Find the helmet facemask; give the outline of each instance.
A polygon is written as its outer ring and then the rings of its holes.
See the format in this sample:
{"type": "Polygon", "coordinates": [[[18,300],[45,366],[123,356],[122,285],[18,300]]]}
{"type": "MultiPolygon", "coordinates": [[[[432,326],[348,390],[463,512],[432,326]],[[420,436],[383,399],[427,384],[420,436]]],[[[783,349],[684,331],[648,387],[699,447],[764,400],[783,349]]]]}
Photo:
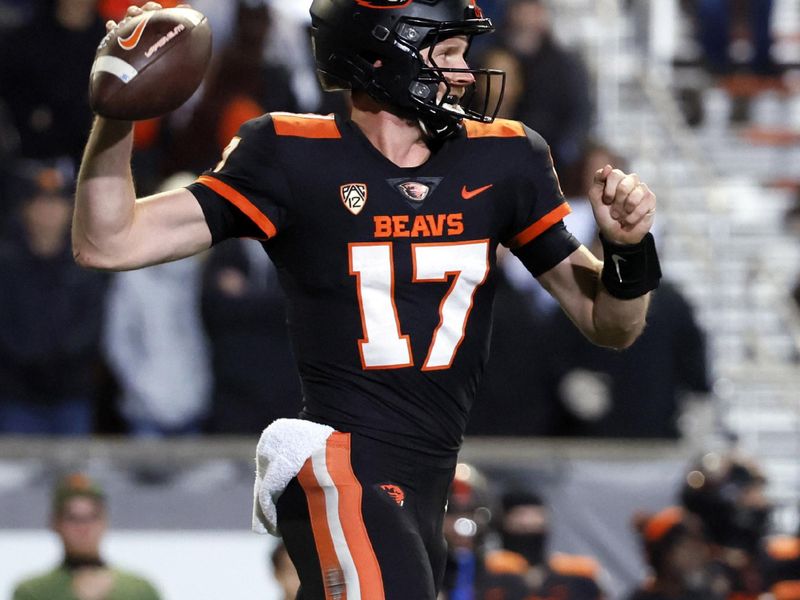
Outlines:
{"type": "Polygon", "coordinates": [[[463,118],[485,123],[491,123],[498,113],[505,85],[505,75],[502,71],[489,69],[452,68],[436,62],[433,57],[437,44],[456,36],[465,36],[469,45],[475,36],[494,31],[491,19],[485,18],[474,0],[410,0],[404,3],[394,0],[314,0],[311,9],[314,52],[320,82],[326,91],[346,90],[362,91],[403,117],[418,122],[429,137],[442,139],[458,130],[463,118]],[[464,97],[456,102],[452,84],[446,80],[469,72],[477,85],[466,85],[464,97]]]}
{"type": "Polygon", "coordinates": [[[496,117],[502,102],[505,85],[505,72],[493,69],[441,67],[433,57],[437,44],[448,38],[463,35],[470,45],[474,35],[494,31],[490,21],[482,19],[453,22],[439,22],[413,17],[401,17],[392,32],[388,32],[387,42],[402,50],[405,56],[396,61],[387,61],[375,70],[375,85],[367,88],[368,93],[377,100],[396,106],[418,120],[424,132],[431,138],[445,138],[457,130],[464,118],[490,124],[496,117]],[[453,84],[448,81],[448,75],[471,74],[475,82],[465,86],[464,95],[459,99],[453,92],[453,84]],[[498,89],[499,93],[493,99],[492,92],[498,89]]]}

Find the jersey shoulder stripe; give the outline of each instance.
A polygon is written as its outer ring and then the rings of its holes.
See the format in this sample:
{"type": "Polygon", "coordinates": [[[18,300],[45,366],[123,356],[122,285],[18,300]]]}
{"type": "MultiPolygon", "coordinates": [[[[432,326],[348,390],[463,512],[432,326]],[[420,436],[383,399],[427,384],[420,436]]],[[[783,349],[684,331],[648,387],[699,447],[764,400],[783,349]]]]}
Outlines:
{"type": "Polygon", "coordinates": [[[467,120],[463,121],[466,134],[468,139],[483,138],[493,138],[526,137],[526,132],[524,126],[521,122],[504,119],[496,119],[491,123],[480,123],[475,121],[467,120]]]}
{"type": "Polygon", "coordinates": [[[300,114],[281,112],[272,112],[270,116],[275,129],[275,133],[279,136],[295,137],[315,139],[338,139],[342,137],[333,115],[300,114]]]}
{"type": "Polygon", "coordinates": [[[770,590],[771,593],[775,600],[792,600],[800,597],[800,580],[787,580],[776,583],[770,590]]]}
{"type": "Polygon", "coordinates": [[[208,175],[202,175],[197,180],[197,182],[211,189],[234,205],[252,221],[259,229],[265,233],[268,239],[273,238],[277,233],[277,229],[269,218],[254,204],[243,195],[231,186],[216,178],[208,175]]]}
{"type": "Polygon", "coordinates": [[[567,577],[581,577],[589,579],[596,580],[599,574],[600,568],[599,563],[593,558],[588,556],[570,555],[559,553],[555,553],[549,561],[549,566],[553,572],[559,575],[567,577]]]}
{"type": "Polygon", "coordinates": [[[485,559],[485,565],[487,572],[496,575],[506,575],[510,574],[515,575],[524,576],[528,570],[530,566],[527,560],[521,555],[515,552],[504,550],[495,550],[488,553],[485,559]]]}
{"type": "Polygon", "coordinates": [[[774,559],[784,561],[794,560],[800,558],[800,538],[785,536],[780,536],[769,540],[767,546],[767,553],[774,559]]]}
{"type": "Polygon", "coordinates": [[[572,212],[568,202],[564,202],[558,206],[529,226],[511,239],[508,243],[508,248],[518,248],[528,244],[572,212]]]}

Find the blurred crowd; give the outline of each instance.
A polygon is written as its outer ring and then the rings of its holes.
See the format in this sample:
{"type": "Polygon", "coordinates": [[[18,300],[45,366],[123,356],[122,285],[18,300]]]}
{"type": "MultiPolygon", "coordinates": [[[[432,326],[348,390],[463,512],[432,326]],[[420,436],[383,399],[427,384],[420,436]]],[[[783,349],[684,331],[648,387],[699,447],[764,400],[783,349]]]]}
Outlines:
{"type": "MultiPolygon", "coordinates": [[[[766,480],[757,463],[735,454],[708,453],[686,472],[681,488],[675,491],[676,504],[651,513],[640,512],[631,517],[631,526],[650,574],[637,586],[624,595],[625,600],[789,600],[800,598],[800,538],[796,536],[767,537],[770,505],[764,493],[766,480]]],[[[564,553],[550,544],[550,508],[547,499],[523,481],[500,489],[471,464],[459,464],[451,491],[444,529],[450,552],[445,587],[448,600],[522,599],[602,600],[608,598],[608,572],[598,558],[564,553]]],[[[618,543],[628,532],[607,531],[607,544],[618,543]]]]}
{"type": "MultiPolygon", "coordinates": [[[[93,119],[87,103],[87,81],[96,46],[104,33],[104,21],[122,16],[128,1],[106,0],[0,0],[0,216],[0,433],[78,435],[112,433],[167,435],[211,433],[256,433],[275,418],[297,414],[302,395],[285,329],[284,300],[273,269],[259,243],[243,239],[222,244],[203,256],[140,271],[112,275],[83,271],[72,262],[69,240],[71,196],[82,149],[93,119]]],[[[703,335],[685,298],[668,281],[655,296],[648,330],[630,351],[619,353],[595,348],[562,323],[566,318],[513,256],[502,256],[492,356],[469,433],[481,435],[537,435],[677,438],[686,392],[707,393],[709,384],[703,335]]],[[[215,163],[241,123],[266,111],[347,112],[347,96],[323,95],[315,78],[307,31],[307,14],[293,3],[259,0],[197,1],[192,4],[210,17],[216,49],[203,86],[184,107],[162,118],[136,124],[133,166],[139,196],[188,183],[215,163]]],[[[483,9],[498,23],[498,33],[476,43],[469,60],[507,70],[508,81],[502,116],[524,121],[547,138],[573,211],[567,225],[582,242],[599,252],[586,192],[593,171],[607,162],[623,167],[624,158],[592,138],[594,114],[590,73],[578,53],[557,41],[547,3],[537,0],[496,0],[483,9]]]]}
{"type": "MultiPolygon", "coordinates": [[[[121,18],[129,0],[0,0],[0,434],[79,435],[122,433],[137,436],[259,433],[273,419],[298,414],[302,395],[285,326],[285,305],[274,268],[256,240],[230,240],[202,256],[139,271],[112,275],[82,270],[73,263],[69,240],[73,185],[92,119],[87,100],[88,74],[106,20],[121,18]]],[[[468,431],[470,435],[571,436],[678,439],[688,397],[704,397],[711,389],[705,335],[681,290],[667,280],[654,295],[646,331],[631,349],[621,352],[596,348],[563,322],[568,319],[512,254],[500,255],[492,350],[468,431]]],[[[284,0],[196,0],[192,4],[210,17],[216,49],[203,86],[184,107],[162,118],[136,124],[133,168],[140,197],[186,184],[214,165],[241,123],[270,110],[348,114],[347,96],[323,95],[316,81],[308,38],[307,3],[284,0]]],[[[767,538],[770,505],[764,494],[765,477],[757,465],[739,457],[708,454],[689,470],[672,506],[632,517],[632,530],[609,535],[636,535],[651,575],[625,600],[800,600],[800,536],[767,538]]],[[[606,598],[604,566],[598,558],[561,553],[548,538],[552,499],[526,482],[506,486],[492,482],[473,465],[461,464],[453,484],[445,526],[450,549],[444,600],[597,600],[606,598]]],[[[540,132],[550,144],[564,192],[573,208],[567,227],[599,256],[600,251],[587,192],[593,172],[608,162],[624,169],[628,158],[594,137],[593,76],[577,51],[562,44],[554,34],[548,3],[542,0],[488,0],[480,4],[498,26],[498,33],[476,41],[469,60],[507,71],[508,79],[501,117],[521,120],[540,132]]],[[[117,571],[103,561],[100,543],[107,525],[107,497],[97,483],[77,474],[60,481],[54,494],[51,525],[63,544],[64,560],[54,571],[19,585],[14,599],[106,597],[116,585],[121,598],[158,599],[156,588],[137,576],[117,571]]],[[[704,65],[715,75],[743,69],[771,76],[777,69],[769,54],[769,2],[700,1],[683,3],[696,15],[704,65]],[[727,51],[741,24],[752,30],[753,53],[741,60],[727,51]]],[[[269,559],[287,598],[294,598],[297,582],[287,555],[279,546],[269,559]]]]}
{"type": "MultiPolygon", "coordinates": [[[[553,512],[558,510],[559,499],[545,484],[538,490],[530,479],[493,480],[473,464],[460,463],[456,468],[444,520],[444,532],[448,545],[447,565],[440,600],[800,600],[800,530],[793,535],[770,536],[770,516],[773,508],[765,494],[767,480],[758,463],[736,452],[706,453],[687,466],[677,488],[670,494],[674,503],[653,511],[631,513],[628,527],[606,527],[597,555],[566,553],[553,533],[553,512]],[[619,585],[620,568],[640,573],[640,580],[619,585]],[[637,549],[627,560],[611,549],[629,545],[637,549]],[[637,566],[614,564],[635,559],[637,566]]],[[[100,483],[80,473],[72,473],[58,480],[52,494],[50,527],[61,542],[62,560],[52,568],[18,582],[12,600],[95,600],[158,600],[158,571],[150,572],[153,582],[108,563],[102,544],[108,528],[109,497],[100,483]]],[[[296,572],[280,541],[264,560],[264,568],[282,592],[274,600],[295,600],[299,584],[296,572]]],[[[403,502],[399,493],[394,501],[403,502]]]]}

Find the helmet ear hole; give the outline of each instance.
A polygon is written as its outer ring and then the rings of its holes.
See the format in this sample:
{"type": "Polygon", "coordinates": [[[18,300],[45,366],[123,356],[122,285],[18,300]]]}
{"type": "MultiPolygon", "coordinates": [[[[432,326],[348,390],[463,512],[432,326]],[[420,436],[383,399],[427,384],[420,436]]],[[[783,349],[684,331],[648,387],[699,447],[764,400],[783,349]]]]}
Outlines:
{"type": "Polygon", "coordinates": [[[352,86],[349,82],[329,73],[324,72],[318,69],[317,73],[318,79],[323,90],[327,92],[343,91],[350,90],[352,86]]]}

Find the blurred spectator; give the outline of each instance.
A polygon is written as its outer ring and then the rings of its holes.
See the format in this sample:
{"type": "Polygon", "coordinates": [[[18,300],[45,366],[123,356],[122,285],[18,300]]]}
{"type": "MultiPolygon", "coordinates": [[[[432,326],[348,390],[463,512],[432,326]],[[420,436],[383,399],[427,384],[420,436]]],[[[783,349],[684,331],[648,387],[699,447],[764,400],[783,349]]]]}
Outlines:
{"type": "MultiPolygon", "coordinates": [[[[471,435],[506,435],[510,436],[553,435],[563,430],[566,414],[552,385],[552,376],[546,366],[552,359],[548,357],[552,350],[548,343],[542,343],[543,336],[551,334],[552,326],[548,323],[560,309],[557,303],[530,274],[521,262],[504,249],[498,255],[499,267],[496,291],[490,354],[472,411],[467,433],[471,435]]],[[[620,159],[604,146],[592,142],[586,144],[579,160],[565,171],[564,190],[573,212],[564,219],[568,229],[582,243],[591,247],[596,238],[595,223],[587,193],[595,171],[609,163],[625,169],[620,159]]]]}
{"type": "MultiPolygon", "coordinates": [[[[174,435],[199,433],[210,404],[211,377],[209,367],[209,355],[200,314],[200,301],[202,257],[191,257],[183,260],[159,265],[146,269],[115,274],[109,292],[106,323],[103,344],[108,363],[119,383],[121,412],[132,434],[144,436],[174,435]]],[[[170,189],[193,180],[193,176],[177,176],[163,183],[170,189]]]]}
{"type": "Polygon", "coordinates": [[[282,542],[279,542],[271,553],[271,561],[274,577],[278,583],[283,593],[282,597],[277,600],[296,600],[300,584],[299,577],[285,547],[282,542]]]}
{"type": "MultiPolygon", "coordinates": [[[[498,279],[492,337],[492,348],[467,432],[473,435],[550,435],[676,438],[679,434],[678,424],[686,392],[706,393],[710,390],[704,335],[697,323],[691,306],[674,286],[664,280],[652,297],[647,327],[631,350],[620,352],[593,346],[576,329],[568,327],[568,318],[515,257],[501,253],[499,258],[502,274],[498,279]]],[[[598,243],[592,209],[586,195],[595,171],[608,163],[625,169],[624,161],[608,148],[595,142],[588,142],[580,158],[571,168],[565,170],[564,191],[573,210],[564,220],[571,233],[601,259],[602,249],[598,243]]]]}
{"type": "Polygon", "coordinates": [[[305,3],[287,2],[280,0],[269,0],[272,17],[272,22],[264,55],[271,63],[282,65],[289,73],[291,80],[291,89],[298,102],[299,111],[325,114],[334,113],[344,116],[350,116],[350,92],[323,92],[317,74],[315,62],[313,58],[309,35],[311,22],[308,7],[305,3]]]}
{"type": "Polygon", "coordinates": [[[731,595],[738,594],[742,598],[755,598],[766,589],[765,572],[769,571],[773,560],[767,551],[766,538],[772,506],[765,495],[766,479],[758,465],[753,461],[731,454],[710,453],[703,456],[687,473],[681,493],[682,504],[689,511],[699,517],[703,524],[707,536],[712,545],[713,558],[728,580],[731,595]]]}
{"type": "Polygon", "coordinates": [[[105,27],[96,12],[96,0],[56,0],[50,3],[51,9],[24,27],[3,36],[0,46],[0,97],[7,105],[20,136],[22,156],[30,158],[48,158],[68,156],[78,165],[92,120],[92,114],[87,100],[88,76],[98,44],[105,34],[105,27]]]}
{"type": "MultiPolygon", "coordinates": [[[[737,38],[747,40],[752,48],[749,63],[753,71],[758,74],[767,75],[776,73],[776,65],[771,55],[772,38],[770,28],[773,0],[697,0],[698,32],[708,68],[714,73],[722,74],[730,72],[735,64],[732,58],[732,42],[737,38]]],[[[743,60],[736,60],[737,63],[743,63],[743,60]]]]}
{"type": "Polygon", "coordinates": [[[642,438],[678,438],[680,432],[678,426],[684,391],[708,392],[710,388],[706,365],[705,338],[694,317],[691,307],[672,283],[664,280],[652,297],[646,329],[631,349],[621,352],[591,346],[583,337],[564,330],[567,316],[557,311],[549,321],[544,340],[550,351],[548,364],[543,367],[552,377],[548,387],[566,411],[561,435],[642,438]]]}
{"type": "MultiPolygon", "coordinates": [[[[543,369],[551,377],[545,387],[545,394],[552,394],[564,411],[560,434],[575,436],[674,438],[679,436],[678,420],[682,413],[686,392],[709,393],[710,387],[704,332],[700,329],[691,306],[677,288],[663,279],[660,287],[652,296],[647,328],[631,349],[619,352],[593,346],[579,334],[561,330],[568,318],[556,308],[546,323],[544,334],[549,349],[543,369]]],[[[625,167],[623,160],[602,144],[590,142],[585,147],[580,159],[564,179],[564,190],[574,212],[565,219],[569,229],[602,260],[602,248],[597,240],[591,206],[586,195],[594,173],[606,164],[625,167]]],[[[543,297],[539,303],[549,303],[549,298],[543,297]]]]}
{"type": "Polygon", "coordinates": [[[296,111],[297,103],[291,91],[288,73],[283,67],[265,62],[262,55],[270,25],[270,11],[262,0],[241,0],[238,4],[235,30],[228,45],[216,58],[208,73],[202,97],[185,127],[176,132],[166,169],[167,174],[184,169],[198,174],[216,164],[223,150],[237,132],[241,124],[268,111],[296,111]]]}
{"type": "MultiPolygon", "coordinates": [[[[110,20],[119,21],[125,17],[127,8],[132,5],[142,6],[148,0],[96,0],[98,12],[104,21],[110,20]]],[[[159,0],[159,4],[166,8],[174,7],[179,4],[178,0],[159,0]]]]}
{"type": "Polygon", "coordinates": [[[653,575],[629,596],[629,600],[725,600],[728,590],[727,581],[712,569],[710,548],[703,534],[702,525],[698,518],[678,507],[671,507],[651,515],[638,515],[635,525],[641,537],[647,560],[653,575]]]}
{"type": "Polygon", "coordinates": [[[277,272],[271,261],[265,260],[264,249],[255,240],[231,240],[213,249],[207,262],[203,280],[202,311],[204,322],[211,346],[214,386],[212,411],[209,425],[213,433],[259,433],[269,423],[280,417],[296,417],[301,407],[301,393],[299,376],[292,356],[287,329],[285,297],[279,285],[277,272]]]}
{"type": "Polygon", "coordinates": [[[800,309],[800,280],[798,280],[794,287],[792,291],[792,297],[797,308],[800,309]]]}
{"type": "Polygon", "coordinates": [[[502,512],[497,517],[503,549],[489,554],[486,559],[487,569],[491,573],[507,572],[516,573],[523,577],[528,588],[529,598],[558,598],[562,600],[602,600],[605,596],[599,585],[600,565],[590,557],[547,552],[549,528],[549,510],[539,495],[526,490],[514,490],[506,493],[502,499],[502,512]]]}
{"type": "Polygon", "coordinates": [[[74,263],[69,242],[69,232],[72,206],[68,175],[54,168],[29,165],[30,172],[22,180],[26,187],[18,190],[20,204],[17,218],[12,221],[9,234],[0,244],[0,341],[0,432],[24,434],[79,435],[91,433],[92,427],[93,368],[97,355],[106,278],[101,274],[81,269],[74,263]]]}
{"type": "MultiPolygon", "coordinates": [[[[525,80],[522,63],[513,53],[502,47],[494,46],[487,49],[481,56],[481,67],[501,70],[506,73],[505,86],[502,90],[503,94],[503,99],[496,117],[511,119],[516,118],[518,107],[524,92],[525,80]]],[[[490,90],[489,106],[496,106],[501,92],[498,85],[490,90]]]]}
{"type": "Polygon", "coordinates": [[[64,554],[63,562],[53,570],[20,583],[14,591],[13,600],[159,600],[159,594],[149,582],[135,575],[111,567],[103,560],[100,547],[107,528],[107,511],[105,494],[97,484],[81,474],[71,474],[59,482],[55,490],[53,500],[51,526],[60,539],[64,554]]]}
{"type": "Polygon", "coordinates": [[[588,246],[594,245],[595,240],[594,219],[591,212],[591,205],[588,199],[588,192],[596,172],[608,164],[627,172],[630,168],[627,161],[610,147],[598,140],[588,137],[582,144],[578,158],[569,168],[562,169],[559,173],[564,194],[573,210],[573,214],[569,215],[571,230],[582,243],[588,246]],[[575,218],[577,212],[578,219],[575,218]]]}
{"type": "Polygon", "coordinates": [[[765,571],[766,586],[775,600],[800,600],[800,523],[794,536],[780,536],[769,540],[767,550],[769,558],[768,565],[765,571]]]}
{"type": "Polygon", "coordinates": [[[492,536],[491,525],[494,507],[494,501],[489,482],[483,474],[471,464],[459,463],[456,468],[448,499],[443,529],[448,546],[447,563],[443,588],[446,600],[522,600],[527,597],[527,588],[520,574],[501,569],[494,571],[487,568],[486,557],[492,536]]]}
{"type": "Polygon", "coordinates": [[[588,72],[580,57],[564,49],[557,41],[552,33],[550,12],[542,0],[512,0],[507,7],[505,19],[500,31],[503,47],[517,58],[520,63],[523,77],[523,91],[519,97],[513,118],[521,121],[541,134],[551,147],[556,167],[559,171],[574,163],[578,158],[582,146],[591,128],[592,106],[588,72]]]}
{"type": "Polygon", "coordinates": [[[270,63],[282,65],[290,75],[292,92],[297,99],[301,112],[327,112],[324,106],[330,101],[328,97],[333,97],[338,94],[324,94],[318,81],[315,63],[312,54],[309,33],[311,23],[309,11],[310,3],[286,2],[282,0],[271,0],[269,4],[273,19],[265,48],[264,55],[270,63]]]}
{"type": "Polygon", "coordinates": [[[11,121],[11,116],[1,97],[0,100],[0,238],[4,235],[8,220],[12,213],[12,204],[14,195],[11,184],[14,180],[14,159],[19,156],[19,136],[11,121]]]}
{"type": "Polygon", "coordinates": [[[28,23],[41,8],[42,0],[0,0],[0,33],[13,29],[18,28],[28,23]]]}
{"type": "Polygon", "coordinates": [[[540,287],[520,262],[519,266],[524,272],[524,277],[518,281],[512,281],[507,265],[518,260],[505,250],[498,255],[501,267],[497,272],[492,329],[490,345],[491,349],[471,412],[466,434],[476,436],[541,436],[552,435],[560,429],[563,419],[562,410],[555,395],[542,393],[549,378],[543,367],[547,360],[548,345],[542,342],[547,317],[537,306],[536,292],[530,293],[528,282],[540,287]]]}
{"type": "MultiPolygon", "coordinates": [[[[785,218],[785,224],[789,233],[800,239],[800,189],[798,189],[795,195],[794,202],[787,212],[785,218]]],[[[792,287],[791,296],[794,302],[795,311],[800,315],[800,276],[792,287]]]]}

